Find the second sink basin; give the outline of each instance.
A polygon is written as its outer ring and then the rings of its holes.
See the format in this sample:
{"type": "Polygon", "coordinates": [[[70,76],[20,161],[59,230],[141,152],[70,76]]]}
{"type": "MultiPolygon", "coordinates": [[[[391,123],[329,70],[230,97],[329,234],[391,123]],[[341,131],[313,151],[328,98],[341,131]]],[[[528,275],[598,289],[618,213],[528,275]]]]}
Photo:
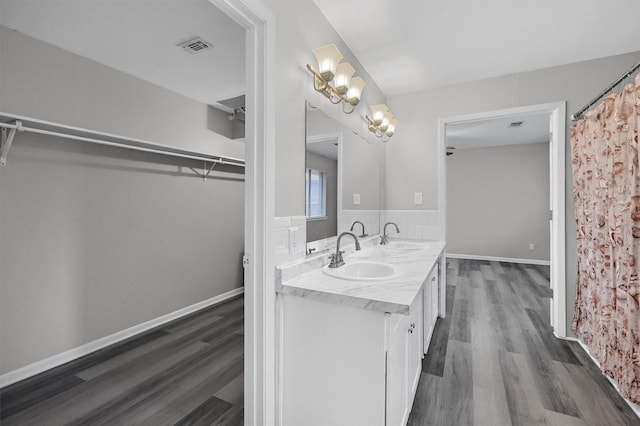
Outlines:
{"type": "Polygon", "coordinates": [[[348,280],[367,281],[380,281],[397,277],[399,274],[394,266],[386,263],[370,261],[356,261],[354,262],[350,262],[338,268],[329,268],[328,265],[324,266],[322,270],[327,275],[336,278],[348,280]]]}

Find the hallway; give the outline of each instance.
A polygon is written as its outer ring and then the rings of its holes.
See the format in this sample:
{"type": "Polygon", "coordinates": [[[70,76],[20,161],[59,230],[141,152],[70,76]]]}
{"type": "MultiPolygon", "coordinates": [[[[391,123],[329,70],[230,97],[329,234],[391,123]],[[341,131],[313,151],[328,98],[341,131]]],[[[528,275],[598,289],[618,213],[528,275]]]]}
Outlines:
{"type": "Polygon", "coordinates": [[[423,369],[409,422],[410,426],[435,425],[563,425],[640,425],[640,421],[578,344],[555,338],[549,325],[549,267],[496,262],[455,259],[447,259],[447,318],[438,320],[429,352],[423,361],[423,369]]]}

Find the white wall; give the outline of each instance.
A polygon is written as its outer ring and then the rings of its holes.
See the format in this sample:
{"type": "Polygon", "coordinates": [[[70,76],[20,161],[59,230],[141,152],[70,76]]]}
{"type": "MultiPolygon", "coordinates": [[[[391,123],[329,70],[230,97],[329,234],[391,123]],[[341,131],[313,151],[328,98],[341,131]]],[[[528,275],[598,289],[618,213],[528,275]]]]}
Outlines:
{"type": "Polygon", "coordinates": [[[305,149],[304,143],[305,133],[305,99],[328,112],[351,129],[363,129],[362,116],[367,113],[368,105],[385,102],[385,98],[372,79],[346,46],[338,34],[311,0],[264,0],[263,2],[273,13],[276,21],[275,60],[278,75],[275,86],[276,121],[275,126],[276,151],[275,202],[275,216],[304,215],[304,168],[300,166],[304,163],[305,149]],[[342,114],[339,106],[330,104],[324,96],[315,92],[312,86],[312,75],[306,70],[306,63],[318,67],[311,49],[331,43],[335,43],[343,54],[356,70],[356,74],[362,77],[367,83],[363,93],[363,98],[357,110],[350,115],[342,114]]]}
{"type": "MultiPolygon", "coordinates": [[[[202,162],[92,145],[53,137],[19,133],[9,154],[7,166],[0,167],[0,359],[0,375],[242,286],[244,174],[242,169],[220,166],[206,183],[190,169],[202,170],[202,162]]],[[[0,107],[2,111],[207,151],[243,157],[244,144],[218,136],[207,129],[207,106],[4,28],[0,34],[2,57],[0,73],[0,107]]]]}
{"type": "Polygon", "coordinates": [[[474,149],[456,150],[453,155],[446,157],[447,175],[447,252],[456,254],[550,261],[549,200],[549,143],[541,143],[474,149]],[[534,250],[529,250],[529,244],[534,244],[534,250]]]}
{"type": "MultiPolygon", "coordinates": [[[[398,96],[389,99],[388,104],[400,121],[393,143],[388,145],[387,156],[387,209],[430,210],[438,208],[437,126],[438,118],[451,117],[480,112],[504,109],[513,107],[562,101],[567,101],[567,114],[571,114],[604,89],[607,85],[637,62],[640,52],[510,75],[398,96]],[[413,192],[423,192],[424,206],[413,206],[413,192]]],[[[573,207],[569,136],[568,127],[566,150],[566,242],[567,258],[566,271],[568,326],[569,331],[575,295],[576,267],[575,223],[573,207]]]]}

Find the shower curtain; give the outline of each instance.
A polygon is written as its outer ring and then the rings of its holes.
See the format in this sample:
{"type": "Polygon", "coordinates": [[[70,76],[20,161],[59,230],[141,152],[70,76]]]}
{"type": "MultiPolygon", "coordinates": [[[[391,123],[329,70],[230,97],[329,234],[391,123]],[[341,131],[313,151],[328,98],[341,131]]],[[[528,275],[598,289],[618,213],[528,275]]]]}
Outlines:
{"type": "Polygon", "coordinates": [[[638,154],[640,113],[640,73],[635,79],[635,84],[627,84],[621,92],[610,95],[571,128],[571,140],[574,186],[574,197],[577,231],[578,269],[577,296],[573,321],[573,329],[598,361],[604,373],[616,381],[622,395],[633,402],[640,403],[640,287],[639,283],[640,257],[640,175],[638,154]]]}

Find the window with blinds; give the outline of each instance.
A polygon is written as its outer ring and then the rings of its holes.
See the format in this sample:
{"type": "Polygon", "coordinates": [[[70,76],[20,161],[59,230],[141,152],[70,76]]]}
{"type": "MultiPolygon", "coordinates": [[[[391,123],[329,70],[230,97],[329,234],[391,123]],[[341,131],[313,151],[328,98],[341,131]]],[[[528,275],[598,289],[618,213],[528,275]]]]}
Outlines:
{"type": "Polygon", "coordinates": [[[326,173],[322,171],[310,168],[306,168],[306,217],[309,219],[317,219],[326,217],[326,173]]]}

